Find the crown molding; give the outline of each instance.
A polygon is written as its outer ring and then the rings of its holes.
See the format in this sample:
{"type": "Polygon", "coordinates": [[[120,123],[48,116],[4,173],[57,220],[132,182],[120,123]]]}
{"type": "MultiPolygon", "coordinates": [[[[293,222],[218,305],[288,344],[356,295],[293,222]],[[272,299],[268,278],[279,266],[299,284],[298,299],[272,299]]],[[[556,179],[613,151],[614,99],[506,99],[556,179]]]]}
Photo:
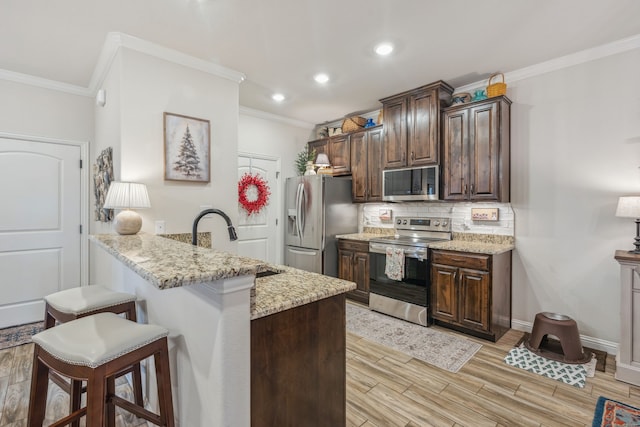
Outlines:
{"type": "Polygon", "coordinates": [[[282,116],[254,109],[248,107],[240,106],[239,109],[239,113],[242,114],[254,117],[283,123],[289,125],[305,129],[312,129],[316,126],[311,123],[282,116]]]}
{"type": "MultiPolygon", "coordinates": [[[[504,73],[505,82],[511,83],[566,68],[625,52],[640,48],[640,34],[634,36],[584,50],[527,67],[504,73]]],[[[475,89],[483,88],[487,86],[486,80],[482,80],[456,88],[454,92],[471,92],[475,89]]]]}
{"type": "Polygon", "coordinates": [[[110,32],[107,36],[92,76],[89,88],[92,94],[96,92],[102,84],[117,53],[120,48],[125,48],[143,53],[160,59],[227,79],[239,84],[246,78],[244,74],[218,64],[188,55],[173,49],[167,48],[151,42],[119,32],[110,32]]]}
{"type": "Polygon", "coordinates": [[[91,91],[87,88],[82,87],[53,80],[46,79],[31,75],[19,73],[7,70],[0,69],[0,80],[12,81],[18,83],[71,94],[73,95],[86,96],[92,96],[91,91]]]}

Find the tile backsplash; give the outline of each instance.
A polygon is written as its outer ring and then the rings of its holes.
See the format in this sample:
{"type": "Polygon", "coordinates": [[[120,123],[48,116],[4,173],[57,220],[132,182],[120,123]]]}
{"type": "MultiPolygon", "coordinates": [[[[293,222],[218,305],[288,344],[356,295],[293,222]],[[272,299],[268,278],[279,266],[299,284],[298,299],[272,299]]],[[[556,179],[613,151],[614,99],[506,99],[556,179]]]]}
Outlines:
{"type": "Polygon", "coordinates": [[[450,218],[453,232],[460,233],[490,234],[508,236],[514,236],[514,213],[509,203],[458,203],[436,202],[414,202],[409,203],[371,203],[359,205],[359,230],[362,231],[365,227],[372,228],[393,228],[395,218],[399,216],[434,217],[441,217],[450,218]],[[472,220],[471,212],[472,208],[498,208],[498,221],[472,220]]]}

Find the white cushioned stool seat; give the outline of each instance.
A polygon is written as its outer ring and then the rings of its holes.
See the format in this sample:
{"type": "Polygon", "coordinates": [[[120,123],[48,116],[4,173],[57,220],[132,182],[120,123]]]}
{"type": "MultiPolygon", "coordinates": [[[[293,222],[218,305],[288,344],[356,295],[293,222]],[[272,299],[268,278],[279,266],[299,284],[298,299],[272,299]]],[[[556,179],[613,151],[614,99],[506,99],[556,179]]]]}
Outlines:
{"type": "Polygon", "coordinates": [[[136,296],[128,293],[114,291],[103,286],[97,285],[89,285],[70,289],[57,292],[46,296],[44,301],[49,305],[62,313],[77,314],[81,314],[125,303],[136,301],[136,296]]]}
{"type": "Polygon", "coordinates": [[[140,324],[130,321],[112,313],[100,313],[92,316],[83,317],[40,332],[32,337],[33,342],[38,344],[46,351],[56,358],[70,364],[90,367],[94,368],[168,335],[168,330],[156,325],[140,324]]]}

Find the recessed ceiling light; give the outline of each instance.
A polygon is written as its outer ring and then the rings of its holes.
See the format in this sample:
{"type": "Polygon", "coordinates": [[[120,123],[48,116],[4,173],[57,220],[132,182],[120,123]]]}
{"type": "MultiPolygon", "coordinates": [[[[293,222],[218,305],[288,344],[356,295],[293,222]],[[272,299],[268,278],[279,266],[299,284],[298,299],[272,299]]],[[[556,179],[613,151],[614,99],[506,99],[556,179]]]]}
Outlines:
{"type": "Polygon", "coordinates": [[[272,95],[272,99],[277,102],[281,102],[284,101],[285,97],[283,94],[279,93],[276,93],[272,95]]]}
{"type": "Polygon", "coordinates": [[[314,76],[314,80],[318,83],[319,83],[323,84],[328,82],[329,81],[329,77],[327,74],[321,73],[314,76]]]}
{"type": "Polygon", "coordinates": [[[383,56],[389,55],[393,50],[394,48],[392,44],[390,43],[384,42],[386,43],[381,43],[376,46],[374,50],[378,55],[383,56]]]}

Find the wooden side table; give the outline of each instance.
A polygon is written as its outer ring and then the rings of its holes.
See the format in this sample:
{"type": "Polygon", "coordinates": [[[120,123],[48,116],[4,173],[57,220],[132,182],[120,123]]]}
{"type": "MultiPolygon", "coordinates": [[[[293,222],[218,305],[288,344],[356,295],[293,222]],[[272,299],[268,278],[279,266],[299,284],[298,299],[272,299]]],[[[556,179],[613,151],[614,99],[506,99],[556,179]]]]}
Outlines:
{"type": "Polygon", "coordinates": [[[615,259],[621,264],[621,332],[618,353],[616,360],[616,368],[615,379],[640,386],[640,261],[640,254],[634,254],[624,250],[616,250],[615,259]]]}

